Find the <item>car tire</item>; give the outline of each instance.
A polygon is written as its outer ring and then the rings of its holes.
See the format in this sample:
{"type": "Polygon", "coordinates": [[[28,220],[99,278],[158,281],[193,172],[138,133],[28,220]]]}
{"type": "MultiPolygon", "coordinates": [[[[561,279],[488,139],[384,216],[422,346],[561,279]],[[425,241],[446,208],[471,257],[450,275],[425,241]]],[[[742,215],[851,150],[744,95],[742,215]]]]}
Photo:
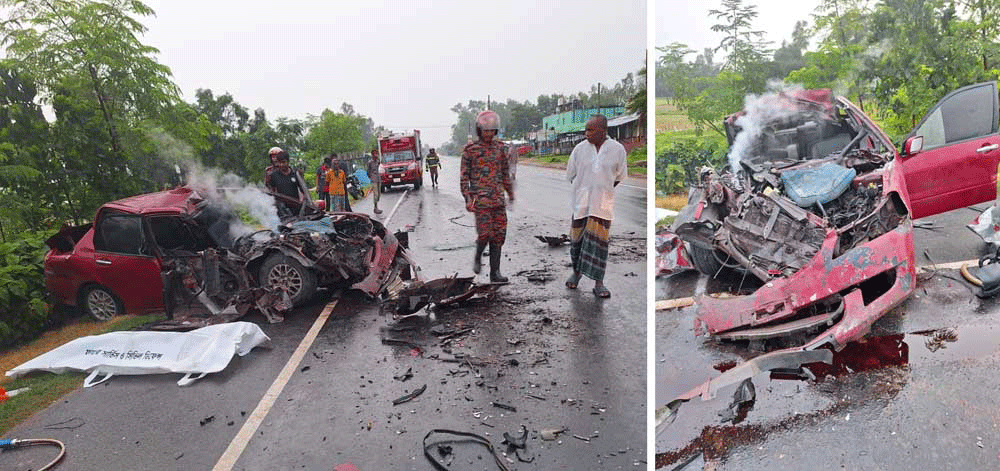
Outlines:
{"type": "Polygon", "coordinates": [[[421,179],[415,182],[413,186],[415,191],[420,189],[423,183],[423,180],[421,176],[421,179]]]}
{"type": "Polygon", "coordinates": [[[390,187],[389,185],[381,185],[381,193],[384,193],[388,191],[390,187]]]}
{"type": "Polygon", "coordinates": [[[689,252],[692,263],[699,272],[710,276],[714,276],[722,269],[722,264],[718,261],[714,249],[706,249],[694,244],[688,244],[689,252]]]}
{"type": "Polygon", "coordinates": [[[80,305],[85,313],[97,321],[105,322],[124,314],[124,306],[120,299],[109,289],[99,285],[90,285],[83,289],[80,295],[80,305]]]}
{"type": "Polygon", "coordinates": [[[258,276],[260,286],[271,288],[277,286],[286,288],[294,306],[300,306],[312,298],[317,289],[317,282],[316,275],[312,270],[305,267],[295,259],[282,253],[274,253],[267,258],[261,266],[258,276]]]}

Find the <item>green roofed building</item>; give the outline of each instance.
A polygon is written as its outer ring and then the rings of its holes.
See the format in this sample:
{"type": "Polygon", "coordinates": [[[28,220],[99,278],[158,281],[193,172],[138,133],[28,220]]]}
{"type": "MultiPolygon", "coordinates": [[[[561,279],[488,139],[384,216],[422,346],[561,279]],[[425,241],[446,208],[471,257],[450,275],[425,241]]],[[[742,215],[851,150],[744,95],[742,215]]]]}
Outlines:
{"type": "Polygon", "coordinates": [[[575,109],[547,116],[543,118],[543,129],[550,131],[554,131],[558,134],[579,133],[583,132],[586,123],[592,115],[598,114],[602,114],[609,119],[625,114],[625,108],[622,106],[611,106],[613,107],[587,108],[575,109]]]}
{"type": "Polygon", "coordinates": [[[579,107],[579,99],[571,103],[561,103],[560,107],[564,111],[544,117],[542,121],[542,129],[528,134],[528,139],[532,144],[536,153],[542,155],[550,153],[569,153],[578,142],[584,139],[584,132],[586,123],[592,115],[601,114],[610,120],[616,117],[624,115],[626,111],[624,106],[579,107]]]}

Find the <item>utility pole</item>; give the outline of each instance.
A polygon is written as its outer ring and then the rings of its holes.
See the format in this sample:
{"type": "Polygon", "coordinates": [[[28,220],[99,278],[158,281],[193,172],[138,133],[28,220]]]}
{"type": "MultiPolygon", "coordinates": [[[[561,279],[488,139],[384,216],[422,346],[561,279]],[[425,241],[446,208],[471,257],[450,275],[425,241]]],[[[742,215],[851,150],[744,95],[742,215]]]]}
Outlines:
{"type": "Polygon", "coordinates": [[[598,113],[600,113],[601,105],[601,84],[599,81],[597,85],[598,86],[597,97],[597,105],[598,113]]]}
{"type": "Polygon", "coordinates": [[[490,96],[488,93],[487,108],[487,110],[490,110],[491,101],[490,96]]]}

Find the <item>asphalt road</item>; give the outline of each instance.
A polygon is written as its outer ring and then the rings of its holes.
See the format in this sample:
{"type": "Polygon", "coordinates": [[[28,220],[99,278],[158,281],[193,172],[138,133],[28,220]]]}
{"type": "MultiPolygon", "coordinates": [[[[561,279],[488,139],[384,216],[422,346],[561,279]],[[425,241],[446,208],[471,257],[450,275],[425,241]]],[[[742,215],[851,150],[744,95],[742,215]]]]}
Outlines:
{"type": "MultiPolygon", "coordinates": [[[[922,275],[917,289],[906,302],[876,322],[865,342],[853,343],[834,356],[835,368],[816,372],[817,381],[779,379],[763,374],[753,378],[757,399],[743,422],[722,423],[720,413],[731,403],[735,385],[721,390],[715,400],[695,400],[681,406],[675,420],[656,439],[657,466],[667,469],[888,469],[997,469],[1000,465],[1000,416],[994,400],[1000,381],[995,373],[1000,362],[1000,307],[995,300],[978,300],[956,270],[941,270],[933,275],[922,275]]],[[[760,355],[759,347],[745,343],[717,343],[694,337],[692,328],[696,307],[655,314],[656,407],[696,386],[735,363],[760,355]]],[[[980,238],[964,227],[979,211],[962,209],[920,220],[934,223],[936,230],[916,229],[915,242],[918,264],[930,265],[924,250],[936,264],[977,258],[987,250],[980,238]]],[[[657,280],[657,299],[734,289],[740,280],[712,280],[690,273],[657,280]]]]}
{"type": "MultiPolygon", "coordinates": [[[[440,428],[479,433],[491,441],[511,469],[646,469],[645,280],[645,183],[627,180],[618,190],[607,283],[614,296],[606,301],[596,299],[587,280],[574,292],[562,286],[569,271],[567,246],[553,249],[534,239],[535,234],[557,235],[568,232],[568,186],[559,170],[521,166],[518,171],[517,199],[509,214],[510,224],[502,269],[513,281],[488,302],[442,311],[412,320],[411,330],[392,334],[420,347],[382,344],[380,330],[395,322],[374,303],[355,293],[344,294],[289,381],[237,460],[233,469],[258,470],[327,469],[349,462],[364,470],[432,470],[420,444],[428,430],[440,428]],[[501,443],[504,431],[516,435],[523,424],[529,432],[523,463],[501,443]],[[433,323],[474,330],[446,345],[428,331],[433,323]],[[425,385],[427,390],[411,401],[394,407],[392,401],[425,385]],[[567,429],[554,442],[540,439],[541,429],[567,429]],[[469,364],[443,361],[463,354],[479,361],[469,364]],[[404,382],[392,378],[409,370],[414,377],[404,382]],[[513,406],[516,411],[499,408],[491,403],[513,406]]],[[[182,388],[175,384],[180,375],[120,376],[93,388],[77,390],[17,427],[7,438],[57,438],[69,448],[61,469],[212,469],[237,434],[332,295],[323,292],[314,303],[287,316],[285,323],[270,325],[258,315],[243,319],[259,324],[272,340],[244,357],[236,357],[226,369],[182,388]],[[78,427],[71,429],[49,427],[71,418],[78,427]]],[[[453,275],[470,276],[474,228],[458,191],[458,159],[444,156],[440,189],[427,184],[419,191],[392,190],[382,196],[383,219],[403,199],[388,225],[391,230],[408,228],[412,254],[427,279],[453,275]]],[[[441,457],[456,469],[496,469],[486,449],[466,443],[454,445],[451,454],[441,457]]],[[[0,469],[35,469],[52,456],[42,449],[20,449],[0,456],[0,469]]],[[[356,204],[355,211],[369,212],[369,200],[356,204]]]]}

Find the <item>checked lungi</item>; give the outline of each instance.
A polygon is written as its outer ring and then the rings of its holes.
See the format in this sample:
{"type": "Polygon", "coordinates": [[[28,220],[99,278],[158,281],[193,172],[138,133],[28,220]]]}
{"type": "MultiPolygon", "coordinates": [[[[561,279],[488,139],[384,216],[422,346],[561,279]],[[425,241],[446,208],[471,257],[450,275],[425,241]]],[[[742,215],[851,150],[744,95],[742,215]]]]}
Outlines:
{"type": "Polygon", "coordinates": [[[348,203],[348,197],[345,195],[339,195],[329,194],[330,203],[328,207],[328,211],[341,212],[346,212],[351,210],[348,203]]]}
{"type": "Polygon", "coordinates": [[[475,216],[477,236],[477,242],[488,242],[502,245],[505,241],[507,222],[506,208],[502,206],[493,208],[475,208],[475,216]]]}
{"type": "Polygon", "coordinates": [[[570,253],[574,272],[580,273],[596,281],[602,281],[604,277],[607,263],[611,221],[590,216],[582,219],[576,219],[572,221],[570,234],[571,244],[570,253]]]}

